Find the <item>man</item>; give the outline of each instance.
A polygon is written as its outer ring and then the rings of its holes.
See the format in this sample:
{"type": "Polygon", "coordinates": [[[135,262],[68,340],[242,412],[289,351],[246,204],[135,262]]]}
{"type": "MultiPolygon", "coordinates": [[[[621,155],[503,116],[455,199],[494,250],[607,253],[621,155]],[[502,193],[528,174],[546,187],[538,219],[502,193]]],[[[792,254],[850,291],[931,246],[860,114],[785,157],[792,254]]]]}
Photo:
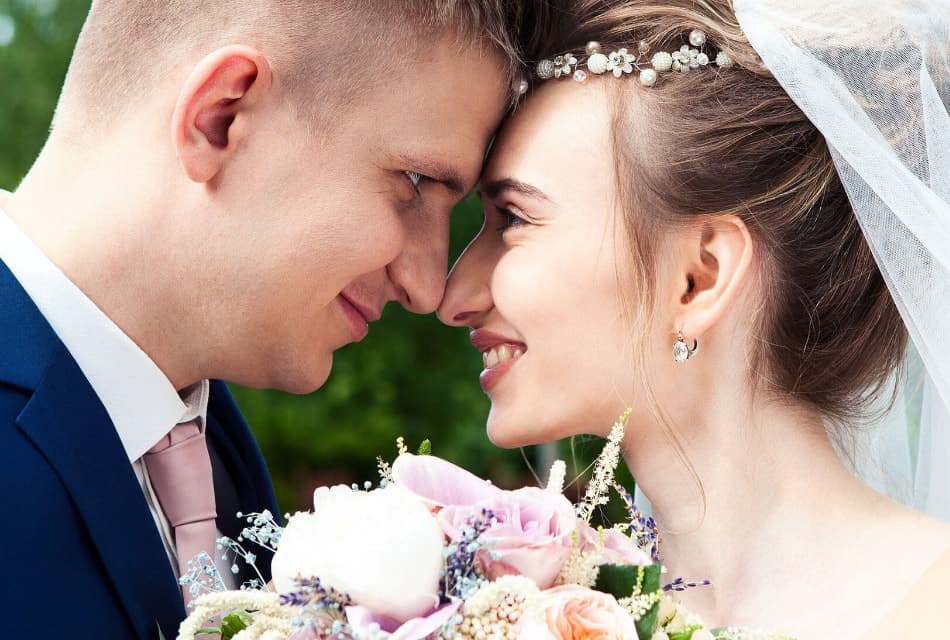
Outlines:
{"type": "Polygon", "coordinates": [[[174,637],[190,596],[176,581],[199,551],[214,554],[215,535],[237,536],[242,524],[234,514],[278,508],[260,452],[221,380],[306,394],[322,385],[330,372],[333,350],[362,338],[390,300],[420,314],[434,311],[443,293],[450,209],[475,184],[486,146],[512,98],[517,56],[517,26],[530,17],[518,3],[499,0],[218,0],[201,4],[183,0],[100,0],[94,2],[74,53],[47,145],[18,189],[0,204],[0,473],[5,488],[0,502],[9,525],[3,551],[5,607],[0,623],[2,637],[137,637],[174,637]]]}

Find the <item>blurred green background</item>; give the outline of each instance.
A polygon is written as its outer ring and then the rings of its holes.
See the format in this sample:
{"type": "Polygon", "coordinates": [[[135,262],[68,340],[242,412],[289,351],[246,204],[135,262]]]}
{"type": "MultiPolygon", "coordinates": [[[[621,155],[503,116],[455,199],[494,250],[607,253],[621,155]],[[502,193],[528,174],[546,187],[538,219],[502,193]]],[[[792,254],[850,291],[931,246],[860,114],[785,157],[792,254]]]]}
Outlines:
{"type": "MultiPolygon", "coordinates": [[[[425,437],[432,440],[435,453],[509,488],[534,482],[528,463],[546,465],[558,447],[505,451],[490,445],[484,427],[489,404],[477,382],[482,360],[468,342],[467,331],[443,327],[434,316],[414,316],[392,304],[364,342],[337,352],[333,372],[325,387],[311,395],[300,396],[234,387],[236,398],[258,438],[271,469],[281,508],[286,512],[307,508],[315,485],[376,479],[376,455],[393,458],[395,437],[402,434],[412,449],[425,437]]],[[[0,189],[13,190],[29,168],[44,142],[74,43],[89,6],[88,0],[0,0],[0,189]]],[[[455,258],[482,224],[479,204],[472,198],[460,204],[453,216],[451,260],[455,258]]],[[[600,448],[600,441],[586,439],[579,446],[578,468],[583,469],[600,448]]]]}

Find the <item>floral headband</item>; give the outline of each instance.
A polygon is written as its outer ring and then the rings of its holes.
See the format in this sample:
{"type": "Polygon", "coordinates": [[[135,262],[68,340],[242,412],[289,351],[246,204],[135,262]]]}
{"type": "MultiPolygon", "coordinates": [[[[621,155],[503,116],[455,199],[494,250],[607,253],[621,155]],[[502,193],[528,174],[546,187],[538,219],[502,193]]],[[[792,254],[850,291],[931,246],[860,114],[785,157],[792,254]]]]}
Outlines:
{"type": "MultiPolygon", "coordinates": [[[[592,41],[587,44],[584,54],[580,54],[580,60],[573,53],[564,53],[553,58],[541,60],[535,68],[536,76],[543,81],[552,78],[572,77],[575,81],[584,82],[588,77],[588,73],[599,75],[610,72],[618,78],[637,70],[640,83],[647,87],[655,86],[661,74],[673,72],[685,73],[690,70],[715,64],[721,69],[732,67],[735,62],[724,52],[720,51],[712,61],[703,50],[706,43],[706,34],[698,29],[689,33],[689,45],[684,44],[678,51],[654,53],[648,64],[640,59],[648,54],[649,46],[644,40],[638,44],[639,55],[635,56],[624,47],[606,54],[602,52],[600,43],[592,41]]],[[[525,81],[521,86],[526,90],[528,85],[525,81]]]]}

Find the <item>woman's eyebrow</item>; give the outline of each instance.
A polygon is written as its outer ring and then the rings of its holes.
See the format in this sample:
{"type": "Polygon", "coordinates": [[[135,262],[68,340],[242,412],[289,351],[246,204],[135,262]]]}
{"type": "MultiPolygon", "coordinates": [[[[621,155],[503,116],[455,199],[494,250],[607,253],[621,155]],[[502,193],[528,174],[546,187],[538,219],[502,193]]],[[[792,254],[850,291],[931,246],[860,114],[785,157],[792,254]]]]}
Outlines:
{"type": "Polygon", "coordinates": [[[550,198],[540,189],[532,185],[510,178],[502,178],[481,184],[480,192],[485,196],[491,199],[496,199],[502,193],[506,191],[513,191],[527,197],[542,201],[550,201],[550,198]]]}

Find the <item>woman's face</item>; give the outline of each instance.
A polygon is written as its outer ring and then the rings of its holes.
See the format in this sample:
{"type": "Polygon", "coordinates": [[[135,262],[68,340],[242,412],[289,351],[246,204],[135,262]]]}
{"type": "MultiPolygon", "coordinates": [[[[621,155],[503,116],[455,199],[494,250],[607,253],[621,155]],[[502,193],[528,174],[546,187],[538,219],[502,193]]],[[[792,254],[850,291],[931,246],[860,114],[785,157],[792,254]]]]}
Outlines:
{"type": "Polygon", "coordinates": [[[489,437],[499,446],[514,447],[585,433],[602,434],[634,398],[635,363],[632,357],[632,329],[624,314],[623,298],[631,299],[635,291],[621,291],[623,281],[629,282],[629,246],[617,203],[607,95],[601,83],[552,82],[540,88],[506,124],[495,145],[481,182],[485,214],[484,227],[453,268],[438,316],[447,324],[471,326],[473,344],[482,352],[486,364],[480,380],[492,403],[488,424],[489,437]]]}

